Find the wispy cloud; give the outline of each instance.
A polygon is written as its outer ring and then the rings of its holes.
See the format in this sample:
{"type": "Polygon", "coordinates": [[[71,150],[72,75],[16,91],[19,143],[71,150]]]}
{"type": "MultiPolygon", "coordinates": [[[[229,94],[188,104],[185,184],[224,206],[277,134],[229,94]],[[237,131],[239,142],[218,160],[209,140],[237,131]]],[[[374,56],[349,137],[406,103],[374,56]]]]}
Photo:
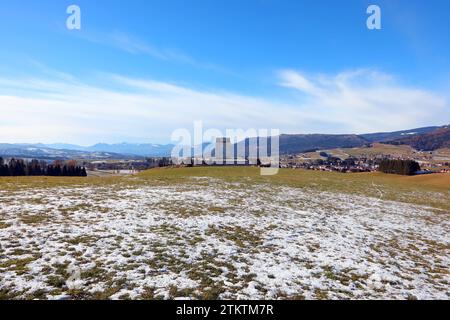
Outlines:
{"type": "Polygon", "coordinates": [[[126,33],[120,32],[114,32],[104,37],[105,43],[112,45],[129,53],[134,54],[144,54],[149,55],[155,58],[163,60],[170,60],[174,58],[167,50],[161,50],[154,47],[145,42],[138,38],[126,33]]]}
{"type": "Polygon", "coordinates": [[[291,69],[279,72],[280,83],[286,88],[286,93],[292,90],[299,93],[298,97],[283,101],[215,90],[201,90],[171,83],[131,78],[113,74],[105,75],[96,81],[97,85],[89,85],[80,80],[62,81],[60,77],[50,80],[36,78],[20,79],[0,78],[0,111],[1,115],[0,142],[49,142],[62,141],[72,143],[89,144],[101,141],[106,142],[168,142],[172,131],[179,128],[192,128],[193,121],[202,120],[206,128],[217,128],[223,130],[227,128],[272,128],[291,133],[359,133],[375,131],[394,130],[450,122],[448,101],[435,92],[398,85],[392,76],[367,70],[359,70],[332,75],[317,75],[307,76],[291,69]]]}
{"type": "Polygon", "coordinates": [[[341,128],[348,128],[355,132],[361,132],[387,130],[394,130],[424,125],[450,122],[450,108],[448,100],[441,94],[429,90],[401,85],[392,75],[368,69],[362,69],[344,72],[334,75],[313,75],[309,76],[293,70],[284,70],[279,72],[280,85],[293,89],[301,93],[305,101],[303,110],[308,110],[309,113],[320,113],[332,121],[339,123],[341,128]]]}
{"type": "Polygon", "coordinates": [[[244,96],[230,93],[218,93],[201,91],[158,81],[134,79],[110,75],[106,82],[113,80],[115,86],[121,87],[120,91],[104,86],[90,86],[72,82],[66,83],[46,81],[36,79],[20,80],[0,79],[0,83],[9,91],[13,90],[14,96],[0,89],[0,110],[4,116],[2,120],[7,124],[0,127],[0,136],[2,141],[63,141],[89,144],[100,141],[112,142],[127,141],[150,141],[161,142],[168,141],[173,130],[180,128],[191,128],[194,121],[201,120],[209,127],[222,129],[231,128],[266,128],[270,123],[279,125],[295,127],[295,118],[303,117],[300,112],[282,104],[276,104],[260,98],[244,96]],[[285,118],[278,113],[284,113],[289,116],[285,118]]]}
{"type": "Polygon", "coordinates": [[[120,31],[115,31],[108,33],[90,33],[76,34],[76,36],[90,42],[112,47],[116,48],[133,55],[143,55],[163,61],[187,65],[224,74],[237,75],[235,72],[226,68],[210,62],[201,61],[175,48],[163,48],[150,44],[149,42],[129,33],[120,31]]]}

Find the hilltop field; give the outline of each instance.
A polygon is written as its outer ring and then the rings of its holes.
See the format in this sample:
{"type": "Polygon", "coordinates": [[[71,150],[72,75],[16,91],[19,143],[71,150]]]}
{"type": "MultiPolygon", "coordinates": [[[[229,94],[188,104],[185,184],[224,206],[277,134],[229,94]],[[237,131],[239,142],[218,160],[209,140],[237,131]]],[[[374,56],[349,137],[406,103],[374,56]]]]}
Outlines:
{"type": "Polygon", "coordinates": [[[450,299],[450,174],[441,174],[407,177],[374,173],[350,174],[284,169],[277,175],[269,177],[260,176],[258,168],[240,167],[156,169],[128,176],[73,178],[30,177],[0,178],[0,299],[311,299],[450,299]]]}

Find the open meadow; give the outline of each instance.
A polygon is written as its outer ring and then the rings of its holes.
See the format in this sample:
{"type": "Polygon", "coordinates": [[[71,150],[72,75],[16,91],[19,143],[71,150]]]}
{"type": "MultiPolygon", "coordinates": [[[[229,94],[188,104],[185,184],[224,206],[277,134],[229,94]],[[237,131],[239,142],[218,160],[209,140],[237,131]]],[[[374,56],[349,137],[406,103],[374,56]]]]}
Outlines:
{"type": "Polygon", "coordinates": [[[450,173],[408,177],[375,173],[349,174],[283,169],[276,176],[260,177],[258,168],[242,167],[198,167],[173,169],[154,169],[135,175],[77,178],[19,177],[0,178],[0,299],[351,299],[450,299],[450,173]]]}

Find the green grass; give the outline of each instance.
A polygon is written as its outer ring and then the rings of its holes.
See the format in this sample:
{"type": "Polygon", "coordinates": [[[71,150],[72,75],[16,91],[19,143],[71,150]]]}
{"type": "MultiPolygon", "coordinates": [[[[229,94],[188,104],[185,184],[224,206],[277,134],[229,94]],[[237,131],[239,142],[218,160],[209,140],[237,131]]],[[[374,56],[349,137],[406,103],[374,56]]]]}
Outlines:
{"type": "Polygon", "coordinates": [[[14,258],[14,259],[7,260],[1,263],[0,264],[0,269],[4,269],[10,271],[14,271],[16,274],[21,275],[29,271],[28,268],[28,264],[29,264],[37,259],[39,257],[28,257],[30,258],[18,259],[14,258]]]}
{"type": "Polygon", "coordinates": [[[375,197],[380,197],[380,189],[383,193],[383,199],[399,201],[430,206],[450,211],[450,174],[438,174],[409,177],[376,173],[344,174],[332,172],[326,172],[288,169],[280,169],[279,174],[272,176],[261,176],[259,167],[195,167],[193,168],[164,168],[145,171],[135,176],[95,177],[82,178],[52,177],[12,177],[0,178],[0,189],[12,192],[25,189],[63,187],[104,187],[120,189],[127,186],[181,184],[188,182],[199,184],[211,184],[209,180],[193,180],[192,177],[206,177],[219,179],[229,182],[239,182],[241,186],[251,188],[253,184],[262,183],[284,186],[313,189],[321,191],[337,192],[375,197]]]}
{"type": "Polygon", "coordinates": [[[384,200],[392,200],[430,206],[450,211],[450,174],[438,174],[418,176],[403,176],[374,173],[344,174],[340,173],[304,170],[282,169],[274,176],[261,176],[259,168],[251,167],[197,167],[174,169],[170,168],[145,171],[139,174],[139,178],[168,183],[184,183],[191,177],[208,177],[222,179],[229,182],[239,182],[250,187],[255,183],[266,183],[283,186],[315,189],[321,191],[337,192],[375,197],[379,197],[382,190],[384,200]],[[430,197],[428,193],[432,193],[435,197],[430,197]]]}
{"type": "Polygon", "coordinates": [[[0,221],[0,229],[5,229],[11,226],[10,225],[10,224],[0,221]]]}
{"type": "Polygon", "coordinates": [[[40,215],[22,215],[21,214],[20,219],[24,224],[33,225],[37,225],[46,221],[47,219],[48,221],[48,216],[39,214],[40,215]]]}
{"type": "Polygon", "coordinates": [[[214,227],[216,226],[211,226],[206,232],[207,235],[211,235],[213,234],[220,239],[228,240],[234,242],[238,247],[245,248],[254,248],[262,244],[262,241],[258,235],[250,230],[247,230],[239,226],[235,226],[231,227],[229,226],[220,228],[214,227]]]}
{"type": "MultiPolygon", "coordinates": [[[[345,193],[378,197],[381,189],[385,200],[394,200],[436,207],[436,212],[450,213],[450,175],[442,174],[408,177],[377,173],[347,174],[313,171],[282,169],[276,176],[261,176],[258,167],[198,167],[193,168],[169,168],[149,170],[134,176],[74,178],[26,177],[16,178],[0,178],[0,195],[7,194],[16,202],[27,201],[13,196],[20,189],[32,193],[34,188],[70,188],[69,198],[78,199],[86,196],[77,187],[107,188],[114,190],[144,186],[174,186],[173,190],[193,190],[200,185],[220,185],[223,181],[237,183],[227,185],[227,188],[241,188],[251,195],[256,184],[264,184],[264,196],[269,203],[272,197],[271,186],[285,186],[307,190],[345,193]]],[[[160,240],[152,242],[150,249],[155,256],[135,259],[144,253],[142,248],[131,246],[123,255],[129,262],[113,270],[99,260],[93,268],[81,272],[81,278],[89,285],[101,281],[107,283],[104,291],[89,293],[83,290],[73,290],[66,292],[74,299],[107,299],[121,291],[131,289],[126,286],[126,279],[117,280],[116,276],[122,271],[133,270],[145,262],[154,273],[163,268],[177,274],[185,272],[186,276],[200,284],[198,288],[187,288],[182,290],[172,287],[169,294],[171,298],[191,296],[202,299],[218,299],[225,285],[217,281],[218,276],[225,276],[233,286],[227,290],[232,293],[241,290],[257,277],[247,268],[242,274],[229,261],[225,261],[215,252],[204,252],[199,260],[193,262],[185,251],[189,246],[200,248],[206,244],[206,239],[211,235],[223,242],[230,242],[242,252],[250,254],[258,252],[270,252],[273,248],[263,246],[262,228],[234,225],[210,225],[204,234],[180,235],[180,227],[167,223],[148,227],[141,226],[142,233],[150,232],[160,236],[160,240]],[[168,252],[167,247],[178,248],[168,252]]],[[[418,238],[411,240],[428,244],[424,248],[420,246],[408,248],[399,246],[400,240],[394,239],[388,243],[380,243],[373,246],[372,251],[392,253],[389,259],[395,259],[395,253],[410,251],[409,258],[415,263],[415,267],[425,271],[437,283],[441,283],[445,270],[437,260],[430,267],[423,257],[434,252],[443,252],[447,249],[444,244],[418,238]]],[[[194,204],[184,207],[175,201],[162,201],[156,208],[165,208],[171,213],[188,216],[211,213],[220,215],[227,212],[228,206],[238,210],[242,199],[238,195],[234,202],[225,204],[225,208],[217,204],[206,203],[204,207],[194,204]]],[[[66,280],[69,276],[68,262],[47,265],[41,274],[48,276],[46,283],[54,288],[52,292],[36,291],[25,297],[40,299],[49,294],[59,294],[66,291],[66,280]]],[[[36,255],[23,257],[24,254],[34,254],[32,249],[23,250],[15,246],[8,246],[9,258],[0,263],[0,269],[22,275],[29,273],[29,265],[40,258],[36,255]]],[[[355,273],[352,269],[344,270],[335,269],[330,265],[323,265],[317,274],[318,279],[323,278],[327,281],[337,281],[346,286],[353,282],[359,288],[366,282],[368,275],[355,273]]],[[[84,263],[83,252],[74,252],[77,245],[92,246],[99,240],[87,234],[64,238],[68,253],[84,263]]],[[[17,216],[17,221],[37,228],[50,222],[45,214],[32,214],[26,212],[17,216]]],[[[62,213],[88,209],[88,202],[59,208],[62,213]]],[[[157,299],[162,297],[155,293],[156,289],[148,287],[140,299],[157,299]]],[[[316,289],[313,296],[320,299],[331,298],[329,291],[316,289]]],[[[322,250],[320,243],[311,243],[305,248],[312,253],[322,250]]],[[[299,266],[311,271],[315,266],[313,261],[299,261],[299,266]]],[[[16,294],[4,289],[0,294],[0,299],[10,299],[16,294]]],[[[279,298],[304,298],[301,292],[292,297],[280,292],[279,298]]],[[[0,221],[0,228],[10,228],[10,223],[0,221]]],[[[46,204],[47,200],[36,197],[31,200],[46,204]]],[[[119,244],[124,238],[120,236],[111,236],[119,244]]],[[[107,209],[99,207],[91,207],[97,213],[107,209]]],[[[266,230],[277,229],[277,224],[270,224],[266,230]]],[[[89,195],[94,198],[102,197],[104,193],[89,195]]],[[[298,204],[301,199],[293,198],[292,202],[298,204]]],[[[236,261],[247,265],[246,259],[236,261]]],[[[264,215],[264,210],[253,214],[264,215]]],[[[125,294],[121,296],[124,300],[130,297],[125,294]]],[[[287,202],[283,204],[287,207],[291,204],[287,202]]],[[[276,278],[276,273],[268,278],[276,278]]],[[[432,215],[430,223],[436,218],[432,215]]],[[[381,260],[375,263],[387,263],[381,260]]],[[[371,259],[377,260],[375,255],[371,259]]]]}

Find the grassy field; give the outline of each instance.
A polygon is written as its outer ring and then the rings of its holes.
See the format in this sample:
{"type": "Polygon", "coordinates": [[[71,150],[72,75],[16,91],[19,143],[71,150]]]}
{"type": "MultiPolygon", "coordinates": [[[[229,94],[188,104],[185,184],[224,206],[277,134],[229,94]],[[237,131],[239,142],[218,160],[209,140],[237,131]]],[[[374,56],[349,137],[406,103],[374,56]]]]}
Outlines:
{"type": "Polygon", "coordinates": [[[443,149],[439,149],[433,152],[433,159],[437,161],[445,161],[450,162],[450,148],[441,148],[443,149]]]}
{"type": "Polygon", "coordinates": [[[35,177],[0,178],[0,299],[167,299],[182,298],[205,299],[344,299],[352,298],[449,299],[449,249],[450,175],[441,174],[409,177],[380,174],[349,174],[283,169],[277,176],[260,176],[259,168],[241,167],[159,168],[131,176],[72,178],[35,177]]]}
{"type": "Polygon", "coordinates": [[[261,176],[259,168],[251,167],[197,167],[193,168],[165,168],[149,170],[132,176],[92,177],[85,178],[51,177],[0,177],[0,188],[7,190],[79,186],[100,186],[143,185],[154,185],[172,183],[183,183],[187,177],[205,177],[218,178],[231,182],[240,182],[250,186],[255,183],[265,183],[302,188],[311,188],[324,191],[355,194],[376,197],[382,192],[384,199],[393,200],[425,205],[450,210],[450,174],[439,174],[412,176],[389,175],[380,173],[367,173],[345,174],[332,172],[286,169],[280,169],[279,174],[272,176],[261,176]]]}

